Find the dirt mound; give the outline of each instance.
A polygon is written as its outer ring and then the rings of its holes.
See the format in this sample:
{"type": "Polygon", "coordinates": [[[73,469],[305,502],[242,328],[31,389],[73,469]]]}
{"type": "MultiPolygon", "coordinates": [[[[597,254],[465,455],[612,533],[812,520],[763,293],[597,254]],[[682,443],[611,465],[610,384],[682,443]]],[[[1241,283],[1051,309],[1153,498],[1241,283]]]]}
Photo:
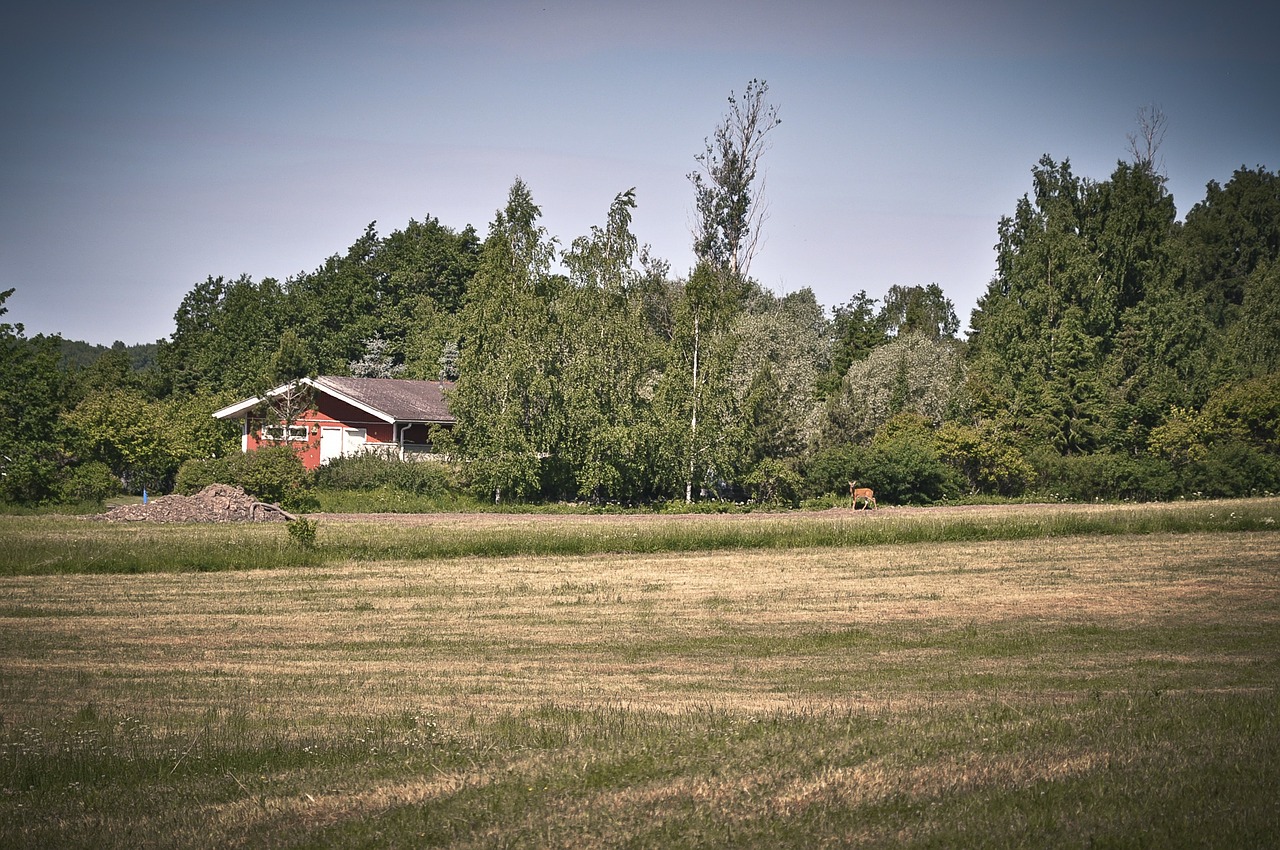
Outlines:
{"type": "Polygon", "coordinates": [[[104,521],[113,522],[144,521],[166,523],[189,522],[281,522],[295,518],[277,506],[257,501],[240,487],[212,483],[192,496],[172,495],[157,497],[144,504],[117,506],[93,518],[104,521]]]}

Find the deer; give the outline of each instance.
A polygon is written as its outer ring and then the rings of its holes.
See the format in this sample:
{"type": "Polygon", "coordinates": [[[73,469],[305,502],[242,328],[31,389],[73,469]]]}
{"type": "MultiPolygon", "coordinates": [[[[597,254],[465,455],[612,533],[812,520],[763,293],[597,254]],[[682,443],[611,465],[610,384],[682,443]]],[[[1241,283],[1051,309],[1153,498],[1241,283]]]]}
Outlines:
{"type": "Polygon", "coordinates": [[[857,486],[857,480],[849,482],[851,501],[851,505],[854,510],[858,510],[858,501],[862,500],[864,508],[869,510],[876,507],[875,492],[870,488],[857,486]]]}

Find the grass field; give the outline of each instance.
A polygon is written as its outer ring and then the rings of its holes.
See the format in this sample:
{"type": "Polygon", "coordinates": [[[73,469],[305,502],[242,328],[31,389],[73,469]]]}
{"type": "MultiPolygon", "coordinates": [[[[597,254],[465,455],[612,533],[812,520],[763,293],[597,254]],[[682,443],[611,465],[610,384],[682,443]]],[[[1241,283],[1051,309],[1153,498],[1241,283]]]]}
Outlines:
{"type": "Polygon", "coordinates": [[[281,528],[117,528],[53,519],[4,517],[0,532],[0,847],[773,847],[1280,846],[1280,533],[1280,500],[1141,509],[1096,507],[1036,520],[1034,507],[841,518],[843,542],[817,520],[747,517],[721,524],[662,518],[599,523],[580,518],[430,520],[393,526],[323,518],[316,548],[291,547],[281,528]],[[164,553],[202,550],[240,549],[218,572],[163,570],[164,553]],[[130,570],[73,569],[76,552],[117,553],[141,544],[153,549],[130,570]],[[419,548],[448,537],[472,543],[426,557],[419,548]],[[254,551],[270,569],[252,569],[254,551]]]}

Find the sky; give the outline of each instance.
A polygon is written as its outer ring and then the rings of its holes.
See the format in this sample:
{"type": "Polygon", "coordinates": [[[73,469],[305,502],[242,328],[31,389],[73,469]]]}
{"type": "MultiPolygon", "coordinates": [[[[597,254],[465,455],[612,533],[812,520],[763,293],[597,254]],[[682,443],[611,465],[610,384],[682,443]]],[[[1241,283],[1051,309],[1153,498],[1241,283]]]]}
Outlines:
{"type": "Polygon", "coordinates": [[[902,2],[517,0],[118,2],[10,3],[0,22],[0,291],[13,288],[3,321],[96,344],[152,342],[170,336],[182,297],[208,276],[282,279],[313,270],[354,243],[371,221],[383,236],[428,217],[484,235],[516,177],[528,184],[547,231],[565,246],[603,221],[616,194],[635,188],[634,233],[681,276],[692,268],[693,191],[687,177],[734,94],[763,79],[781,119],[762,161],[766,212],[752,276],[779,295],[810,287],[825,307],[844,303],[861,290],[878,299],[890,286],[940,284],[964,324],[993,275],[998,222],[1031,187],[1031,169],[1043,155],[1070,160],[1075,174],[1104,181],[1127,152],[1140,109],[1155,106],[1168,122],[1159,154],[1180,216],[1240,167],[1280,169],[1280,7],[1233,0],[1213,3],[906,0],[902,2]]]}

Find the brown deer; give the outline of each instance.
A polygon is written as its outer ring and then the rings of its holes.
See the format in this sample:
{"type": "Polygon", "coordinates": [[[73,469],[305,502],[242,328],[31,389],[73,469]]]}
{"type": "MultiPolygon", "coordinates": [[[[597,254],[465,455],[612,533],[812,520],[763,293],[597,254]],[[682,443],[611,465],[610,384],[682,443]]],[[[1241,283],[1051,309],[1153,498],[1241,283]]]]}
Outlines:
{"type": "Polygon", "coordinates": [[[868,510],[877,507],[874,491],[870,488],[857,486],[857,481],[849,481],[851,501],[851,505],[854,510],[858,510],[858,502],[862,499],[863,507],[868,510]]]}

